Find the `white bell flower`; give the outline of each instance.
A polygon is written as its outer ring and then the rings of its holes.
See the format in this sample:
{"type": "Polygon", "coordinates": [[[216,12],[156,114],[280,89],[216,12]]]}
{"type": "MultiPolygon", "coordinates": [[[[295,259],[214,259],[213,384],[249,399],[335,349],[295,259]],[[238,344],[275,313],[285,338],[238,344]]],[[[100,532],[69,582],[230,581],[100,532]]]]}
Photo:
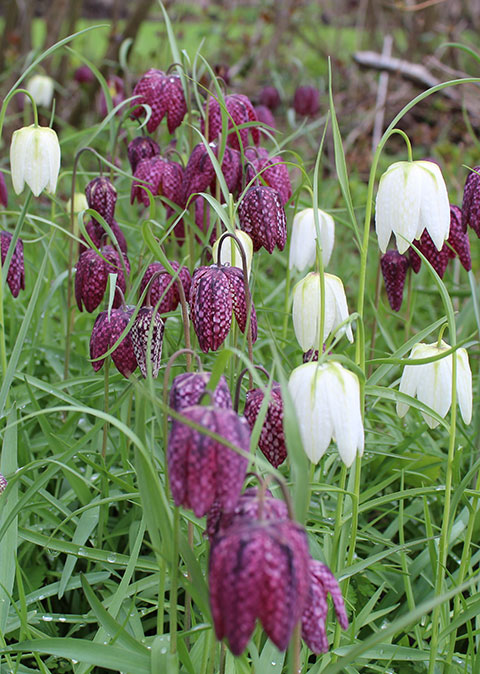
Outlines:
{"type": "Polygon", "coordinates": [[[418,239],[426,228],[436,248],[440,250],[449,235],[450,221],[450,209],[446,186],[440,168],[432,161],[401,161],[391,165],[381,177],[376,200],[376,212],[375,216],[378,244],[382,253],[386,252],[392,231],[395,235],[397,249],[402,254],[406,251],[414,239],[418,239]]]}
{"type": "MultiPolygon", "coordinates": [[[[292,229],[289,258],[289,269],[297,268],[300,272],[314,264],[316,256],[316,232],[313,208],[306,208],[296,214],[293,220],[292,229]]],[[[318,209],[318,216],[322,253],[323,265],[327,266],[330,260],[334,245],[335,227],[334,221],[331,215],[322,210],[318,209]]]]}
{"type": "Polygon", "coordinates": [[[36,104],[40,106],[50,107],[54,93],[54,83],[53,79],[45,75],[34,75],[28,82],[25,89],[31,94],[36,104]]]}
{"type": "MultiPolygon", "coordinates": [[[[320,275],[315,272],[311,272],[294,286],[292,312],[295,335],[304,353],[310,349],[318,349],[320,342],[320,275]]],[[[349,315],[344,287],[340,278],[334,275],[325,273],[325,298],[324,329],[322,339],[322,344],[326,339],[349,315]]],[[[353,341],[352,327],[348,324],[340,329],[340,334],[346,334],[349,341],[353,341]]]]}
{"type": "MultiPolygon", "coordinates": [[[[450,409],[452,400],[452,354],[441,359],[425,364],[405,366],[401,379],[399,391],[417,398],[444,418],[450,409]]],[[[457,365],[456,382],[457,396],[461,414],[465,424],[470,424],[472,417],[472,376],[467,351],[461,347],[455,353],[457,365]]],[[[414,346],[410,355],[410,359],[423,359],[438,355],[452,347],[442,340],[439,347],[436,343],[431,344],[419,343],[414,346]]],[[[409,409],[409,405],[399,401],[396,407],[398,416],[403,418],[409,409]]],[[[424,419],[430,428],[435,428],[439,423],[425,412],[421,412],[424,419]]]]}
{"type": "Polygon", "coordinates": [[[310,461],[316,464],[325,453],[332,440],[336,442],[340,457],[347,467],[351,466],[357,454],[362,456],[364,448],[364,431],[360,405],[360,388],[357,376],[335,361],[329,361],[324,364],[310,362],[297,367],[291,374],[288,386],[295,408],[304,449],[310,461]]]}
{"type": "Polygon", "coordinates": [[[36,197],[46,188],[49,193],[55,192],[60,167],[60,146],[56,132],[50,128],[31,125],[15,131],[12,136],[10,152],[11,173],[14,191],[18,196],[23,190],[26,182],[36,197]]]}
{"type": "MultiPolygon", "coordinates": [[[[237,245],[232,237],[227,237],[222,243],[220,264],[228,264],[243,269],[242,258],[237,245]]],[[[245,231],[236,229],[233,233],[239,240],[245,253],[247,261],[247,270],[248,278],[250,275],[253,253],[253,243],[251,238],[245,231]]],[[[213,260],[217,263],[219,239],[213,244],[212,253],[213,260]]]]}

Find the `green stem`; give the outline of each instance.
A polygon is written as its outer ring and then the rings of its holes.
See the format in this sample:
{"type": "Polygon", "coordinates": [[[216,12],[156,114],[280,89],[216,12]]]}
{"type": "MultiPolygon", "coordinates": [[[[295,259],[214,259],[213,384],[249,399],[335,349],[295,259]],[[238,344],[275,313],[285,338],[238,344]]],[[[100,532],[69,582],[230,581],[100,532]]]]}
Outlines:
{"type": "Polygon", "coordinates": [[[290,303],[291,271],[289,266],[287,266],[286,275],[285,295],[284,310],[284,315],[283,330],[282,337],[284,342],[286,342],[287,336],[288,327],[290,315],[290,303]]]}
{"type": "Polygon", "coordinates": [[[471,291],[472,296],[472,300],[477,328],[480,336],[480,310],[477,293],[476,281],[475,276],[472,270],[468,271],[468,275],[471,291]]]}
{"type": "MultiPolygon", "coordinates": [[[[338,495],[335,514],[335,521],[332,545],[332,556],[330,560],[330,567],[335,573],[335,570],[339,561],[339,545],[342,528],[342,515],[344,504],[345,490],[347,470],[346,466],[342,461],[341,466],[340,482],[338,495]]],[[[342,569],[338,568],[338,572],[342,569]]]]}
{"type": "Polygon", "coordinates": [[[179,543],[180,511],[178,507],[174,507],[173,535],[173,543],[171,569],[170,602],[170,611],[169,615],[170,631],[170,653],[175,654],[177,650],[177,605],[178,589],[179,543]]]}
{"type": "MultiPolygon", "coordinates": [[[[106,357],[104,365],[104,411],[107,415],[109,411],[109,371],[110,359],[106,357]]],[[[103,427],[102,450],[102,457],[105,462],[108,436],[108,422],[105,422],[103,427]]]]}

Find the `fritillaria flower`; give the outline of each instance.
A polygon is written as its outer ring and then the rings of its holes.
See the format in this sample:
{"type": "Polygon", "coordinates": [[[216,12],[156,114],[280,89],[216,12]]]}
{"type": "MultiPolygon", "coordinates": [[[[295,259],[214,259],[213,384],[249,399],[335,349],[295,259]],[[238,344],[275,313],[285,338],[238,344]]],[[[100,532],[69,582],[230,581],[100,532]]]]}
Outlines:
{"type": "Polygon", "coordinates": [[[86,65],[82,65],[77,68],[74,73],[74,80],[81,84],[90,83],[94,81],[95,77],[93,73],[90,68],[86,65]]]}
{"type": "MultiPolygon", "coordinates": [[[[7,283],[14,297],[17,297],[21,289],[25,289],[25,274],[24,267],[23,244],[22,239],[17,239],[14,251],[10,263],[7,275],[7,283]]],[[[3,266],[5,262],[12,238],[12,234],[2,230],[0,234],[1,260],[3,266]]]]}
{"type": "Polygon", "coordinates": [[[450,220],[450,210],[447,191],[443,177],[437,164],[429,161],[401,161],[391,165],[381,177],[376,200],[376,229],[380,250],[385,254],[392,232],[395,234],[397,250],[404,254],[414,239],[420,239],[424,230],[428,232],[436,249],[440,251],[449,234],[450,220]]]}
{"type": "Polygon", "coordinates": [[[297,367],[291,374],[288,386],[295,407],[304,449],[310,461],[316,464],[324,454],[334,438],[341,458],[347,467],[351,466],[357,454],[362,455],[364,447],[364,432],[360,404],[360,388],[357,376],[332,359],[324,363],[310,362],[297,367]]]}
{"type": "Polygon", "coordinates": [[[261,185],[249,187],[240,203],[238,211],[240,226],[252,239],[254,252],[258,251],[263,246],[271,255],[276,245],[280,251],[284,250],[287,235],[285,210],[281,202],[280,195],[275,189],[261,185]]]}
{"type": "Polygon", "coordinates": [[[317,114],[320,108],[320,95],[318,89],[309,85],[304,85],[296,88],[293,101],[293,107],[296,113],[303,116],[312,116],[317,114]]]}
{"type": "MultiPolygon", "coordinates": [[[[275,381],[272,387],[265,417],[259,439],[258,444],[261,450],[269,462],[276,468],[287,458],[287,452],[285,438],[283,428],[283,403],[280,385],[275,381]]],[[[264,399],[264,391],[260,388],[248,390],[246,396],[246,400],[244,410],[244,415],[252,430],[254,426],[264,399]]]]}
{"type": "Polygon", "coordinates": [[[133,139],[129,144],[127,149],[128,159],[132,169],[133,174],[134,173],[139,162],[143,159],[149,159],[160,154],[160,149],[157,143],[151,138],[147,136],[140,136],[133,139]]]}
{"type": "MultiPolygon", "coordinates": [[[[149,133],[154,132],[166,114],[169,133],[172,134],[182,122],[187,110],[181,79],[178,75],[167,74],[160,70],[152,68],[144,74],[134,88],[132,95],[138,97],[132,102],[132,106],[147,105],[151,107],[151,115],[146,125],[149,133]]],[[[139,117],[145,115],[145,110],[141,107],[136,107],[132,112],[132,117],[139,117]]]]}
{"type": "Polygon", "coordinates": [[[270,157],[267,150],[261,147],[256,148],[247,148],[245,152],[245,156],[248,162],[246,169],[246,180],[248,184],[257,174],[261,182],[274,189],[279,193],[282,205],[285,206],[292,195],[292,188],[287,166],[280,156],[270,157]]]}
{"type": "MultiPolygon", "coordinates": [[[[239,268],[213,264],[213,265],[200,267],[195,270],[192,279],[189,302],[192,321],[201,349],[206,353],[210,350],[215,351],[220,347],[230,330],[233,312],[241,331],[245,333],[247,322],[247,303],[243,270],[239,268]]],[[[251,302],[250,328],[253,342],[257,339],[257,321],[254,306],[251,302]]]]}
{"type": "MultiPolygon", "coordinates": [[[[126,286],[126,281],[121,259],[117,251],[111,246],[107,245],[100,248],[100,254],[90,248],[82,252],[76,266],[75,289],[75,295],[78,307],[81,312],[84,307],[89,314],[98,307],[104,296],[107,285],[109,274],[117,274],[116,286],[124,293],[126,286]]],[[[128,259],[124,253],[123,258],[127,273],[129,273],[129,264],[128,259]]],[[[113,306],[117,308],[120,302],[120,297],[116,294],[113,306]]]]}
{"type": "MultiPolygon", "coordinates": [[[[225,97],[224,101],[228,117],[228,129],[251,122],[258,122],[253,105],[249,99],[244,95],[240,94],[233,94],[225,97]]],[[[221,107],[217,99],[210,96],[205,105],[205,109],[208,116],[208,138],[209,142],[215,140],[222,131],[222,118],[221,107]]],[[[258,126],[252,126],[250,127],[238,129],[238,133],[240,137],[240,141],[235,131],[230,132],[227,136],[227,143],[235,149],[240,150],[240,142],[245,149],[248,145],[248,134],[250,133],[254,144],[258,145],[260,141],[260,135],[258,126]]],[[[203,119],[201,129],[205,134],[205,123],[203,119]]]]}
{"type": "MultiPolygon", "coordinates": [[[[276,123],[273,114],[269,108],[261,105],[258,105],[254,108],[258,121],[274,129],[276,128],[276,123]]],[[[260,126],[260,131],[263,132],[263,130],[260,126]]],[[[272,131],[269,132],[272,133],[272,131]]]]}
{"type": "MultiPolygon", "coordinates": [[[[85,226],[86,231],[94,244],[98,249],[105,243],[105,239],[107,235],[105,230],[101,224],[92,218],[85,226]]],[[[124,235],[120,227],[114,219],[109,225],[121,251],[127,255],[127,243],[124,235]]],[[[79,245],[79,255],[88,248],[87,241],[82,232],[80,235],[81,242],[79,245]]]]}
{"type": "MultiPolygon", "coordinates": [[[[232,237],[229,240],[222,243],[220,262],[223,265],[227,265],[244,269],[243,268],[242,257],[238,247],[232,237]]],[[[234,234],[240,242],[246,257],[247,265],[247,275],[250,276],[252,258],[253,256],[253,245],[252,240],[248,234],[241,230],[235,230],[234,234]]],[[[217,239],[213,245],[212,250],[212,256],[214,260],[218,259],[218,250],[220,239],[217,239]]]]}
{"type": "Polygon", "coordinates": [[[209,573],[210,603],[216,636],[220,640],[225,637],[233,654],[241,655],[254,631],[256,619],[259,618],[266,633],[279,650],[286,650],[294,628],[302,616],[309,588],[309,555],[307,538],[304,528],[290,520],[258,520],[242,520],[215,536],[210,548],[209,573]]]}
{"type": "Polygon", "coordinates": [[[44,189],[51,193],[55,193],[60,166],[60,147],[57,135],[54,130],[48,127],[42,127],[31,125],[15,131],[12,136],[10,151],[11,174],[14,190],[18,196],[23,190],[26,183],[29,187],[37,198],[44,189]]]}
{"type": "Polygon", "coordinates": [[[143,376],[146,378],[148,373],[148,365],[151,364],[153,378],[157,377],[159,373],[162,350],[164,327],[164,322],[152,306],[143,306],[139,311],[133,323],[130,334],[137,363],[143,376]]]}
{"type": "MultiPolygon", "coordinates": [[[[215,195],[216,175],[214,167],[206,148],[204,144],[200,143],[194,147],[184,172],[183,181],[183,202],[186,203],[190,195],[206,191],[209,187],[215,195]]],[[[226,146],[224,152],[221,168],[229,192],[236,193],[240,184],[242,171],[241,158],[240,152],[230,147],[226,146]]],[[[210,149],[217,159],[219,148],[217,143],[210,143],[210,149]]]]}
{"type": "Polygon", "coordinates": [[[266,85],[261,91],[259,95],[259,100],[260,104],[274,111],[281,103],[280,95],[277,88],[270,85],[266,85]]]}
{"type": "Polygon", "coordinates": [[[32,96],[36,104],[40,106],[50,107],[53,98],[54,90],[54,82],[51,77],[44,75],[35,75],[27,82],[26,89],[32,96]]]}
{"type": "Polygon", "coordinates": [[[480,237],[480,166],[476,166],[469,174],[466,180],[464,190],[462,207],[464,231],[466,231],[468,225],[474,230],[478,237],[480,237]]]}
{"type": "Polygon", "coordinates": [[[5,490],[7,486],[8,483],[6,478],[0,472],[0,494],[2,494],[5,490]]]}
{"type": "Polygon", "coordinates": [[[113,223],[114,212],[117,199],[117,191],[109,178],[103,176],[99,176],[88,183],[85,189],[88,207],[97,211],[105,220],[109,224],[113,223]]]}
{"type": "MultiPolygon", "coordinates": [[[[154,157],[142,159],[137,165],[134,175],[137,180],[133,180],[131,191],[131,203],[133,204],[136,199],[147,207],[149,204],[149,199],[148,194],[143,187],[148,187],[154,196],[162,196],[179,205],[183,204],[182,196],[183,168],[179,163],[167,160],[158,155],[152,156],[154,157]]],[[[168,212],[170,207],[166,207],[168,212]]]]}
{"type": "MultiPolygon", "coordinates": [[[[169,396],[169,404],[171,408],[178,412],[185,408],[200,404],[203,395],[210,379],[210,372],[187,372],[177,375],[174,379],[171,386],[169,396]]],[[[214,391],[211,392],[211,404],[215,407],[219,408],[232,409],[232,403],[231,396],[225,376],[221,375],[220,379],[214,391]]]]}
{"type": "MultiPolygon", "coordinates": [[[[172,282],[172,275],[158,262],[153,262],[147,268],[140,284],[139,295],[141,295],[147,286],[150,283],[150,303],[155,306],[160,302],[158,312],[162,314],[174,311],[178,306],[180,299],[177,281],[172,282]],[[156,275],[153,281],[150,280],[156,275]]],[[[183,287],[186,299],[188,300],[191,283],[191,279],[189,271],[187,267],[180,268],[179,262],[174,261],[170,261],[171,265],[176,271],[180,269],[178,278],[183,287]]],[[[147,304],[147,294],[144,299],[143,304],[147,304]]]]}
{"type": "Polygon", "coordinates": [[[409,265],[409,261],[405,255],[401,255],[396,249],[390,249],[380,259],[381,269],[385,284],[388,300],[392,310],[399,311],[402,303],[404,286],[409,265]]]}
{"type": "Polygon", "coordinates": [[[8,202],[8,194],[5,180],[3,172],[0,171],[0,204],[7,208],[8,202]]]}
{"type": "MultiPolygon", "coordinates": [[[[456,385],[458,402],[463,420],[467,425],[471,422],[472,414],[472,378],[467,351],[461,347],[455,353],[430,363],[405,366],[400,383],[400,392],[414,397],[435,411],[440,417],[445,417],[451,406],[452,398],[452,358],[456,356],[456,385]]],[[[441,354],[450,349],[449,345],[442,340],[440,344],[436,343],[429,344],[419,343],[414,346],[410,355],[410,360],[430,358],[441,354]]],[[[402,402],[397,402],[397,413],[402,419],[409,409],[409,404],[402,402]]],[[[422,416],[430,428],[434,428],[440,423],[427,413],[422,411],[422,416]]]]}
{"type": "MultiPolygon", "coordinates": [[[[316,231],[313,208],[307,208],[297,213],[293,220],[289,259],[289,265],[290,269],[297,268],[300,272],[314,264],[316,256],[316,231]]],[[[333,218],[329,214],[317,208],[323,264],[327,266],[330,260],[334,244],[335,226],[333,218]]]]}
{"type": "MultiPolygon", "coordinates": [[[[317,272],[311,272],[294,286],[292,313],[295,334],[303,352],[319,346],[320,341],[321,295],[320,276],[317,272]]],[[[344,287],[340,278],[325,272],[324,276],[325,284],[325,297],[324,328],[321,340],[323,344],[327,337],[336,330],[349,316],[344,287]]],[[[338,330],[340,335],[345,334],[350,342],[353,342],[353,336],[350,324],[346,324],[338,330]]]]}
{"type": "Polygon", "coordinates": [[[308,595],[306,605],[302,615],[302,637],[311,651],[317,654],[328,652],[328,642],[325,625],[328,611],[327,594],[331,595],[337,618],[341,626],[344,630],[348,628],[348,620],[340,587],[333,574],[327,566],[316,560],[309,559],[310,591],[308,595]]]}
{"type": "MultiPolygon", "coordinates": [[[[110,314],[106,311],[101,312],[97,317],[92,332],[90,342],[90,356],[95,372],[99,371],[103,365],[104,359],[95,360],[107,352],[118,340],[128,325],[134,311],[134,307],[129,306],[111,310],[110,314]]],[[[111,355],[113,361],[118,370],[127,379],[137,368],[137,362],[131,337],[131,329],[114,350],[111,355]]]]}
{"type": "MultiPolygon", "coordinates": [[[[237,502],[247,470],[248,462],[245,456],[208,435],[185,423],[174,418],[167,448],[167,457],[170,485],[175,505],[191,508],[198,518],[206,514],[216,500],[227,510],[232,510],[237,502]]],[[[189,421],[201,426],[206,430],[217,434],[226,441],[244,452],[249,452],[250,432],[247,422],[230,409],[199,405],[182,409],[182,415],[189,421]]]]}
{"type": "MultiPolygon", "coordinates": [[[[457,206],[451,205],[450,210],[451,214],[450,227],[450,233],[447,241],[452,247],[459,258],[460,262],[467,272],[471,270],[472,266],[471,257],[470,246],[466,225],[464,226],[463,219],[464,221],[462,210],[457,206]]],[[[453,257],[453,252],[449,249],[450,256],[453,257]]]]}

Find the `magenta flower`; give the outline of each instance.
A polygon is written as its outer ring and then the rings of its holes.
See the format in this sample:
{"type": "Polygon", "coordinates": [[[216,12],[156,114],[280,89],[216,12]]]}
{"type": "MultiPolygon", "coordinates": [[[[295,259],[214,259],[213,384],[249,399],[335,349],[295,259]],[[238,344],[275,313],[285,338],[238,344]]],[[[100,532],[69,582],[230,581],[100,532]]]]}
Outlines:
{"type": "Polygon", "coordinates": [[[149,159],[160,154],[160,149],[157,143],[151,138],[147,136],[140,136],[133,139],[129,144],[127,149],[128,159],[132,169],[133,174],[134,173],[139,162],[143,159],[149,159]]]}
{"type": "MultiPolygon", "coordinates": [[[[245,332],[247,320],[247,305],[243,272],[240,268],[214,264],[196,269],[193,274],[189,300],[191,317],[201,350],[206,353],[210,350],[215,351],[220,347],[230,330],[233,312],[241,331],[245,332]]],[[[257,321],[254,307],[252,301],[250,325],[253,342],[257,339],[257,321]]]]}
{"type": "Polygon", "coordinates": [[[117,198],[117,191],[108,177],[100,176],[89,182],[85,189],[88,206],[98,212],[105,220],[109,225],[113,222],[115,206],[117,198]]]}
{"type": "MultiPolygon", "coordinates": [[[[179,273],[178,279],[171,284],[172,277],[168,271],[158,262],[153,262],[147,268],[140,284],[139,295],[141,295],[154,275],[158,274],[150,285],[150,302],[155,307],[161,299],[158,311],[161,315],[175,310],[180,302],[180,298],[177,284],[179,279],[183,287],[186,298],[188,302],[191,283],[191,277],[187,267],[182,267],[179,273]]],[[[179,263],[171,260],[170,264],[177,271],[180,267],[179,263]]],[[[147,296],[144,297],[143,305],[147,304],[147,296]]]]}
{"type": "Polygon", "coordinates": [[[348,629],[348,620],[341,591],[337,581],[328,567],[317,560],[309,559],[310,590],[302,616],[302,636],[310,650],[317,654],[328,652],[328,642],[325,625],[328,611],[327,596],[330,592],[338,621],[343,630],[348,629]]]}
{"type": "MultiPolygon", "coordinates": [[[[246,473],[248,462],[244,456],[224,444],[180,421],[174,419],[167,447],[167,457],[170,485],[173,498],[176,505],[191,508],[198,518],[206,514],[216,499],[227,510],[233,509],[239,496],[246,473]]],[[[250,432],[247,422],[231,410],[209,406],[197,405],[182,409],[182,415],[192,422],[203,427],[207,430],[216,433],[227,441],[245,452],[249,452],[250,432]]]]}
{"type": "MultiPolygon", "coordinates": [[[[425,229],[419,240],[415,240],[414,244],[430,263],[440,277],[443,278],[450,256],[450,251],[447,245],[444,243],[439,251],[433,242],[427,230],[425,229]]],[[[417,274],[421,264],[421,259],[412,248],[410,250],[409,254],[412,267],[417,274]]]]}
{"type": "MultiPolygon", "coordinates": [[[[276,128],[276,123],[273,114],[269,108],[262,105],[258,105],[254,108],[258,121],[274,129],[276,128]]],[[[263,130],[260,126],[260,131],[263,132],[263,130]]],[[[269,130],[269,133],[273,133],[273,132],[269,130]]]]}
{"type": "MultiPolygon", "coordinates": [[[[190,195],[201,192],[205,192],[210,187],[213,194],[215,194],[216,182],[216,176],[214,167],[203,142],[195,146],[191,154],[184,172],[183,183],[183,203],[186,203],[190,195]]],[[[221,167],[228,189],[232,193],[237,193],[241,182],[242,169],[241,158],[240,152],[227,146],[225,149],[221,167]]],[[[214,155],[218,158],[218,145],[212,142],[210,146],[214,155]]]]}
{"type": "MultiPolygon", "coordinates": [[[[287,458],[287,452],[283,427],[283,403],[280,384],[274,382],[270,394],[270,399],[258,443],[261,450],[270,463],[276,468],[287,458]]],[[[246,400],[244,410],[244,415],[252,431],[264,399],[264,393],[262,389],[257,388],[248,391],[246,395],[246,400]]]]}
{"type": "MultiPolygon", "coordinates": [[[[185,408],[200,404],[203,395],[210,378],[210,372],[188,372],[177,375],[174,379],[171,386],[169,396],[169,404],[171,408],[178,412],[185,408]]],[[[221,375],[220,379],[215,389],[211,394],[211,405],[217,408],[232,409],[232,403],[231,396],[225,376],[221,375]]]]}
{"type": "Polygon", "coordinates": [[[294,94],[293,105],[296,113],[303,116],[314,116],[319,112],[320,106],[320,95],[318,89],[312,86],[307,85],[297,87],[294,94]]]}
{"type": "Polygon", "coordinates": [[[90,83],[94,81],[95,77],[93,73],[90,68],[86,65],[82,65],[77,68],[74,73],[74,80],[79,83],[83,84],[84,83],[90,83]]]}
{"type": "MultiPolygon", "coordinates": [[[[107,235],[102,225],[93,219],[86,224],[85,228],[93,243],[99,249],[105,242],[107,235]]],[[[126,254],[128,252],[126,239],[120,227],[114,219],[109,225],[117,241],[119,247],[122,252],[126,254]]],[[[80,254],[89,247],[83,234],[80,234],[81,241],[85,243],[79,243],[79,254],[80,254]]]]}
{"type": "MultiPolygon", "coordinates": [[[[117,309],[112,309],[110,313],[110,319],[107,311],[103,311],[97,317],[92,332],[90,340],[90,356],[95,372],[99,371],[103,365],[104,359],[98,360],[94,360],[104,354],[115,344],[126,328],[134,311],[134,307],[122,307],[117,309]]],[[[131,337],[131,329],[111,354],[114,363],[120,373],[127,378],[134,372],[137,367],[137,362],[131,337]]]]}
{"type": "Polygon", "coordinates": [[[409,262],[406,256],[401,254],[395,249],[391,249],[381,256],[380,262],[382,274],[384,279],[388,300],[391,307],[394,311],[399,311],[401,307],[403,297],[403,293],[409,262]]]}
{"type": "Polygon", "coordinates": [[[257,617],[259,618],[267,635],[280,650],[286,650],[295,626],[300,619],[304,610],[309,586],[309,557],[307,537],[304,529],[298,524],[289,520],[265,521],[253,520],[235,524],[214,538],[210,549],[209,570],[210,602],[216,636],[220,640],[226,637],[233,655],[240,655],[245,648],[254,630],[257,617]]]}
{"type": "Polygon", "coordinates": [[[466,180],[463,196],[462,210],[464,231],[466,231],[468,224],[474,230],[478,237],[480,237],[480,166],[476,166],[469,174],[466,180]]]}
{"type": "MultiPolygon", "coordinates": [[[[100,255],[91,249],[86,250],[81,254],[76,266],[75,289],[75,295],[78,307],[81,312],[84,307],[89,314],[94,311],[102,301],[107,285],[109,274],[117,274],[116,286],[124,293],[126,286],[126,281],[120,256],[112,246],[106,245],[100,249],[100,255]]],[[[124,263],[128,274],[130,269],[128,259],[123,253],[124,263]]],[[[121,301],[117,293],[113,305],[116,309],[121,301]]]]}
{"type": "Polygon", "coordinates": [[[159,371],[162,352],[164,326],[164,322],[157,311],[151,306],[143,306],[139,311],[135,319],[131,329],[131,337],[136,360],[143,376],[146,378],[148,373],[148,363],[151,363],[153,379],[157,377],[159,371]]]}
{"type": "Polygon", "coordinates": [[[240,226],[252,239],[254,252],[258,251],[263,246],[271,255],[276,245],[281,252],[285,246],[287,234],[286,225],[286,214],[279,194],[275,189],[261,185],[249,187],[240,203],[238,211],[240,226]]]}
{"type": "Polygon", "coordinates": [[[131,192],[131,203],[133,204],[136,199],[148,207],[149,201],[148,194],[142,186],[148,187],[154,196],[163,196],[175,203],[182,206],[182,194],[183,168],[179,163],[167,160],[158,155],[156,155],[148,159],[141,159],[136,168],[134,175],[138,180],[133,181],[131,192]]]}
{"type": "Polygon", "coordinates": [[[7,208],[8,202],[8,193],[6,184],[3,172],[0,171],[0,204],[1,204],[6,208],[7,208]]]}
{"type": "MultiPolygon", "coordinates": [[[[250,100],[245,96],[241,94],[233,94],[225,97],[225,105],[228,115],[228,130],[249,122],[258,122],[254,108],[250,100]]],[[[209,97],[205,105],[205,109],[208,115],[208,141],[214,141],[218,137],[222,130],[222,122],[221,107],[218,101],[214,97],[209,97]]],[[[245,149],[248,145],[248,135],[250,132],[253,144],[258,145],[260,141],[260,134],[257,126],[253,126],[244,128],[238,130],[241,143],[245,149]]],[[[236,132],[232,131],[227,136],[227,143],[235,149],[240,150],[240,143],[236,132]]],[[[205,134],[205,123],[202,119],[201,131],[205,134]]]]}
{"type": "MultiPolygon", "coordinates": [[[[24,267],[23,244],[22,239],[17,239],[9,267],[6,280],[9,287],[12,293],[13,297],[17,297],[21,289],[25,290],[25,274],[24,267]]],[[[1,261],[3,266],[5,262],[10,245],[13,237],[12,234],[6,231],[1,231],[0,234],[1,261]]]]}
{"type": "Polygon", "coordinates": [[[259,95],[259,101],[261,105],[266,107],[271,110],[275,110],[279,106],[281,102],[280,95],[277,88],[270,85],[266,85],[261,91],[259,95]]]}
{"type": "MultiPolygon", "coordinates": [[[[168,130],[171,135],[181,123],[187,111],[187,107],[180,77],[176,75],[165,74],[162,70],[149,69],[140,79],[133,91],[133,96],[138,96],[132,103],[132,107],[146,104],[150,106],[152,112],[147,124],[147,129],[150,134],[157,128],[166,114],[168,130]]],[[[139,117],[145,115],[145,110],[139,106],[132,111],[132,117],[139,117]]]]}
{"type": "Polygon", "coordinates": [[[453,257],[457,254],[462,265],[466,271],[470,271],[472,267],[471,258],[470,245],[467,231],[463,224],[463,219],[462,210],[457,206],[451,204],[450,209],[451,216],[449,236],[447,242],[451,245],[455,252],[454,254],[449,248],[449,256],[453,257]]]}
{"type": "Polygon", "coordinates": [[[287,166],[281,157],[269,157],[268,152],[265,148],[246,148],[245,155],[249,162],[246,171],[246,180],[248,184],[258,173],[260,182],[276,190],[280,196],[282,205],[285,206],[292,195],[292,188],[287,166]]]}

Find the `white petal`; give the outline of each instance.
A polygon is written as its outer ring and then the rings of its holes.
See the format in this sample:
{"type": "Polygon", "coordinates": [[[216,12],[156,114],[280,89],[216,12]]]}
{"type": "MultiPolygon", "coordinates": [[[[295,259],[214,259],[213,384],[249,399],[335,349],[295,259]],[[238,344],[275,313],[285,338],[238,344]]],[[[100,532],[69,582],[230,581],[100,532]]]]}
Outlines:
{"type": "Polygon", "coordinates": [[[462,348],[457,350],[457,377],[456,382],[458,402],[463,420],[466,425],[470,424],[472,417],[472,375],[469,363],[468,355],[466,350],[462,348]]]}
{"type": "Polygon", "coordinates": [[[414,162],[401,162],[407,166],[402,167],[404,172],[403,178],[402,191],[398,196],[398,200],[396,205],[398,210],[397,221],[394,231],[396,238],[396,243],[398,251],[402,254],[406,252],[409,246],[417,235],[418,226],[420,218],[420,213],[422,194],[422,187],[419,175],[420,169],[416,166],[414,162]]]}
{"type": "Polygon", "coordinates": [[[289,261],[289,269],[296,267],[300,272],[314,264],[316,255],[316,234],[312,208],[303,210],[295,215],[292,225],[292,232],[290,244],[289,261]]]}
{"type": "Polygon", "coordinates": [[[44,137],[45,151],[47,155],[49,170],[49,179],[47,185],[47,191],[50,193],[55,193],[60,167],[60,162],[61,156],[60,147],[57,135],[53,129],[45,128],[44,131],[44,137]]]}
{"type": "MultiPolygon", "coordinates": [[[[421,370],[422,366],[405,366],[402,375],[399,388],[399,391],[415,398],[418,382],[418,377],[421,376],[421,370]]],[[[410,406],[403,402],[397,402],[396,408],[397,414],[401,419],[405,416],[410,406]]]]}
{"type": "Polygon", "coordinates": [[[298,367],[291,374],[288,386],[295,408],[304,449],[307,456],[313,463],[317,463],[325,451],[329,443],[325,444],[325,433],[321,428],[322,423],[321,418],[325,412],[320,413],[319,405],[317,398],[320,389],[317,385],[317,372],[318,366],[315,361],[298,367]]]}
{"type": "Polygon", "coordinates": [[[302,349],[305,352],[312,348],[318,348],[319,344],[319,323],[320,301],[320,282],[317,274],[311,273],[294,286],[293,297],[292,313],[295,335],[302,349]]]}
{"type": "Polygon", "coordinates": [[[447,190],[440,168],[433,162],[425,161],[416,162],[423,172],[422,181],[422,195],[420,215],[420,221],[422,229],[426,228],[431,237],[434,244],[439,251],[442,248],[444,241],[448,238],[450,226],[450,208],[447,190]]]}
{"type": "MultiPolygon", "coordinates": [[[[339,277],[329,274],[325,274],[325,284],[326,304],[327,302],[327,286],[333,298],[333,311],[334,315],[331,327],[326,334],[330,334],[330,332],[336,329],[341,323],[347,319],[349,315],[346,297],[343,283],[339,277]]],[[[351,325],[349,324],[341,329],[341,334],[345,334],[350,342],[353,342],[353,337],[351,325]]]]}
{"type": "Polygon", "coordinates": [[[328,384],[324,386],[328,396],[328,404],[333,424],[333,429],[340,457],[347,467],[351,467],[358,450],[363,453],[363,425],[360,408],[360,392],[358,380],[355,374],[347,370],[337,363],[329,363],[330,378],[328,384]]]}
{"type": "Polygon", "coordinates": [[[17,195],[23,191],[25,183],[25,174],[27,162],[27,149],[29,145],[32,132],[33,132],[34,125],[17,130],[13,134],[10,149],[10,157],[12,181],[14,190],[17,195]]]}

